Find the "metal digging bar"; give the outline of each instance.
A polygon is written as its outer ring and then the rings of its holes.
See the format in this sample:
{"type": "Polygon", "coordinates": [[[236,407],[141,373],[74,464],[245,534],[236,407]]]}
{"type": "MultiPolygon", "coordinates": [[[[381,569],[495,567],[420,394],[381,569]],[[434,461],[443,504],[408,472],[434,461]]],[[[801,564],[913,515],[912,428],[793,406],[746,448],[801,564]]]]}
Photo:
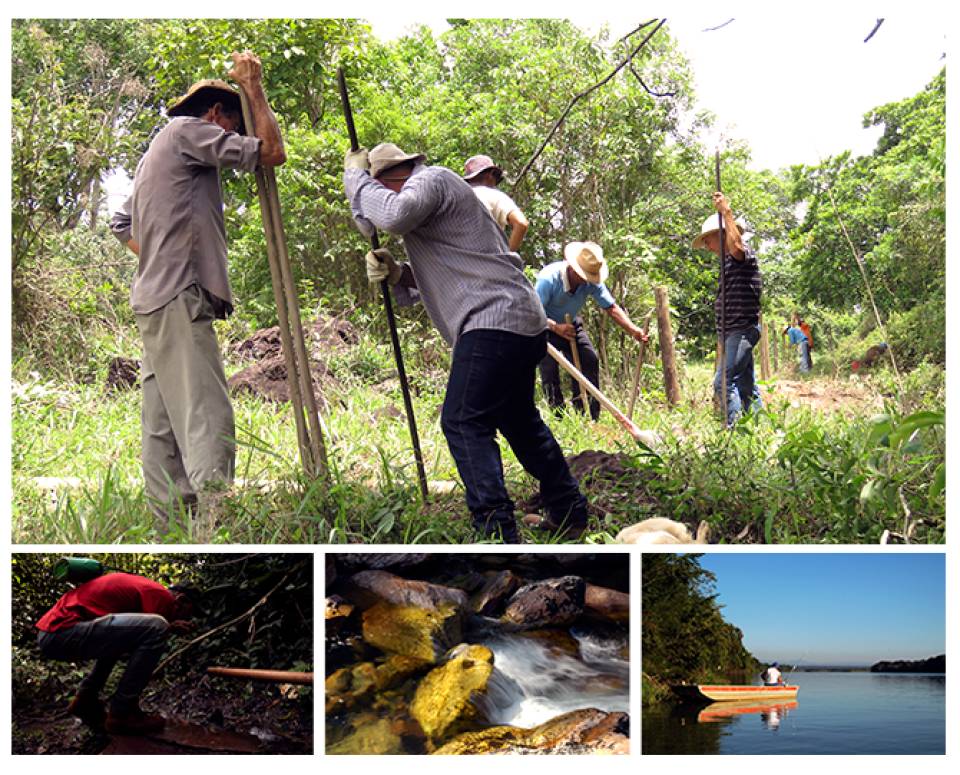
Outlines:
{"type": "MultiPolygon", "coordinates": [[[[719,239],[720,247],[719,251],[720,265],[719,273],[720,287],[720,341],[719,345],[721,378],[721,400],[722,420],[726,425],[727,419],[728,400],[727,387],[727,375],[725,351],[726,319],[725,286],[725,254],[726,250],[723,214],[718,212],[719,232],[719,239]]],[[[715,154],[716,191],[722,193],[720,169],[720,153],[718,148],[715,154]]]]}
{"type": "MultiPolygon", "coordinates": [[[[323,432],[317,407],[303,333],[298,300],[287,253],[275,174],[272,168],[258,165],[255,172],[267,248],[268,260],[278,317],[282,349],[287,372],[287,379],[294,415],[301,458],[305,472],[312,478],[327,478],[328,471],[323,432]]],[[[245,94],[241,88],[241,104],[245,125],[249,134],[254,132],[254,120],[245,94]]]]}
{"type": "MultiPolygon", "coordinates": [[[[397,370],[402,392],[410,434],[414,452],[418,478],[422,497],[426,501],[428,497],[428,487],[412,401],[392,304],[388,281],[384,279],[380,284],[397,370]]],[[[337,75],[344,116],[349,136],[352,152],[360,149],[355,127],[344,74],[342,68],[338,68],[337,75]]],[[[380,247],[377,232],[373,231],[370,238],[371,247],[374,251],[380,247]]]]}

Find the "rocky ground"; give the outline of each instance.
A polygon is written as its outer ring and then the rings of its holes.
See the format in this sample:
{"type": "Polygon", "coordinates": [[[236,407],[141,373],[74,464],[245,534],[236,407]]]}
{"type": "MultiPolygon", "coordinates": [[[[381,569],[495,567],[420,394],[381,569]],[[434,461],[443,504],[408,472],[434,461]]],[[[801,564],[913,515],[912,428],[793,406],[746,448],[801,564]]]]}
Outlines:
{"type": "Polygon", "coordinates": [[[591,660],[586,643],[619,643],[615,657],[627,665],[629,605],[627,556],[623,555],[334,554],[327,557],[326,590],[326,676],[327,754],[371,753],[389,754],[622,753],[629,749],[628,713],[592,707],[612,695],[626,696],[626,678],[598,667],[587,682],[576,667],[591,660]],[[546,673],[553,662],[570,666],[565,686],[522,687],[508,675],[506,660],[526,653],[547,655],[546,673]],[[550,703],[549,697],[563,696],[565,711],[531,727],[497,722],[523,701],[550,703]]]}

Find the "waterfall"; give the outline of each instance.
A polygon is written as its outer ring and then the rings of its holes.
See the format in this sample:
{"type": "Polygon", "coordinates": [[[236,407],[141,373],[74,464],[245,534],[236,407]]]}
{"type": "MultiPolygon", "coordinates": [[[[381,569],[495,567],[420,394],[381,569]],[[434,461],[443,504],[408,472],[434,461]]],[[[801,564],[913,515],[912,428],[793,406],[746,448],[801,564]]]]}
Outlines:
{"type": "Polygon", "coordinates": [[[620,656],[626,642],[621,636],[612,638],[574,629],[571,633],[579,647],[577,655],[566,653],[555,645],[524,634],[499,634],[490,636],[482,642],[494,653],[494,671],[482,702],[490,722],[530,728],[569,711],[591,707],[606,711],[629,711],[628,683],[629,679],[629,662],[620,656]]]}

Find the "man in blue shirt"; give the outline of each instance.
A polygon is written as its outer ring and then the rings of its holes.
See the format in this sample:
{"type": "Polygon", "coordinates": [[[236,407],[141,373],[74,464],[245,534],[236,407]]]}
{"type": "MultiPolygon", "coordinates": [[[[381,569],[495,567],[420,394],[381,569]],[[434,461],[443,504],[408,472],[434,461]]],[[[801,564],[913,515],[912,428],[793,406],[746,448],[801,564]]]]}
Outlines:
{"type": "Polygon", "coordinates": [[[783,336],[787,337],[790,345],[797,346],[799,354],[799,370],[803,373],[808,373],[811,369],[809,341],[806,335],[798,326],[788,325],[783,332],[783,336]]]}
{"type": "MultiPolygon", "coordinates": [[[[604,283],[609,271],[600,246],[593,242],[572,242],[564,247],[564,260],[552,263],[542,269],[538,275],[535,288],[546,313],[549,332],[548,340],[570,360],[572,343],[576,342],[583,374],[594,385],[599,387],[599,358],[578,314],[588,298],[592,298],[621,328],[638,341],[647,341],[647,335],[631,321],[626,312],[618,306],[604,283]],[[567,314],[573,319],[571,323],[566,322],[567,314]]],[[[558,364],[549,354],[539,365],[544,389],[550,404],[556,411],[562,410],[564,403],[558,364]]],[[[578,383],[571,379],[574,408],[584,412],[578,383]]],[[[599,403],[591,397],[589,401],[591,418],[597,420],[600,409],[599,403]]]]}

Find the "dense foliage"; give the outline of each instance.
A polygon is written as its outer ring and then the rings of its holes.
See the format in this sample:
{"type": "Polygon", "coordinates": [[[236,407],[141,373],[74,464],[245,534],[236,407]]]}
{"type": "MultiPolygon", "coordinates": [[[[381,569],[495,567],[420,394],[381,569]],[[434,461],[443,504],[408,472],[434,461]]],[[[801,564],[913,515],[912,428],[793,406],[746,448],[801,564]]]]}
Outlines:
{"type": "Polygon", "coordinates": [[[733,624],[724,619],[713,588],[716,576],[699,565],[699,554],[650,553],[643,555],[642,578],[642,647],[644,676],[664,682],[710,683],[723,681],[727,677],[755,671],[759,666],[757,660],[742,646],[743,633],[733,624]]]}

